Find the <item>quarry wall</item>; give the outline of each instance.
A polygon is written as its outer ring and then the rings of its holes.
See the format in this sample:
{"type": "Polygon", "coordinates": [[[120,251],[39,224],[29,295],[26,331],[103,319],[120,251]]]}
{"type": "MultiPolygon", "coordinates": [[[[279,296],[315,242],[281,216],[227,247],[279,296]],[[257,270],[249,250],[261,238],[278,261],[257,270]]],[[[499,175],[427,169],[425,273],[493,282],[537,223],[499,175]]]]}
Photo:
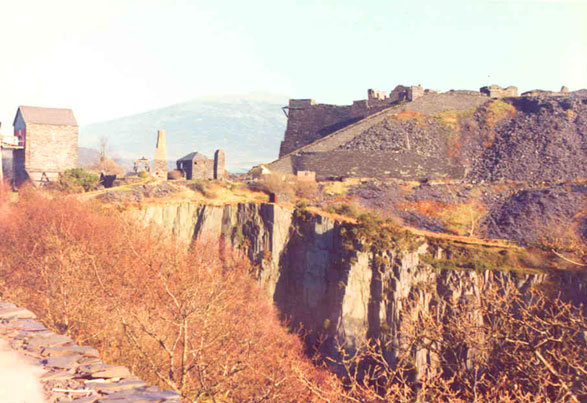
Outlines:
{"type": "MultiPolygon", "coordinates": [[[[258,281],[272,298],[282,314],[309,332],[305,341],[310,345],[325,337],[327,342],[321,344],[321,353],[336,358],[339,353],[334,340],[342,340],[350,350],[359,346],[369,337],[377,336],[384,329],[397,348],[401,348],[400,327],[412,317],[407,317],[402,302],[409,296],[418,300],[418,310],[426,311],[436,304],[448,306],[462,298],[481,298],[486,287],[507,280],[513,280],[521,288],[548,280],[555,281],[565,297],[577,303],[587,302],[587,276],[564,273],[555,279],[539,273],[530,274],[488,270],[481,272],[470,270],[438,270],[425,263],[423,256],[429,252],[439,257],[445,252],[422,238],[407,246],[390,245],[388,250],[377,252],[350,250],[344,244],[344,223],[321,216],[304,213],[273,204],[245,204],[218,206],[210,206],[189,202],[152,206],[130,212],[135,219],[154,224],[187,242],[202,237],[222,237],[237,247],[245,245],[250,258],[260,266],[258,281]],[[420,286],[424,283],[433,285],[433,290],[420,286]]],[[[418,373],[423,375],[434,361],[433,351],[413,351],[418,373]]]]}

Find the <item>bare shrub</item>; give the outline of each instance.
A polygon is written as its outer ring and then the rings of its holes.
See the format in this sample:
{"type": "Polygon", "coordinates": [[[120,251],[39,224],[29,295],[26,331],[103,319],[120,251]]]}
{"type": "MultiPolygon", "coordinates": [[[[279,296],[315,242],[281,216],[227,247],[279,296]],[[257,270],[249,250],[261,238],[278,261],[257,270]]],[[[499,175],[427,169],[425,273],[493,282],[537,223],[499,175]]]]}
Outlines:
{"type": "Polygon", "coordinates": [[[360,212],[358,208],[355,204],[351,203],[339,203],[337,204],[332,204],[327,207],[326,210],[328,213],[341,215],[353,218],[357,218],[360,214],[360,212]]]}
{"type": "Polygon", "coordinates": [[[103,157],[100,161],[93,164],[89,167],[89,170],[108,175],[112,175],[123,176],[125,172],[123,168],[111,159],[103,157]]]}
{"type": "Polygon", "coordinates": [[[314,199],[318,194],[319,188],[317,182],[304,181],[296,181],[294,186],[295,190],[295,195],[298,197],[308,199],[314,199]]]}
{"type": "MultiPolygon", "coordinates": [[[[587,322],[583,308],[564,302],[549,289],[537,285],[522,293],[513,281],[506,280],[485,286],[482,298],[467,298],[453,302],[448,306],[436,303],[422,304],[421,293],[417,292],[402,300],[402,318],[397,318],[400,324],[396,338],[383,328],[380,336],[369,341],[362,347],[351,353],[340,344],[340,358],[334,364],[342,375],[346,399],[360,401],[440,401],[444,402],[497,401],[517,402],[560,401],[581,402],[587,398],[587,344],[585,338],[587,322]]],[[[429,294],[434,292],[435,284],[422,283],[418,288],[429,294]]]]}
{"type": "Polygon", "coordinates": [[[35,311],[49,327],[72,336],[77,342],[95,345],[105,360],[126,365],[143,378],[176,391],[191,400],[277,401],[316,400],[336,389],[331,375],[314,367],[303,355],[301,341],[280,325],[274,308],[249,275],[252,268],[245,257],[225,247],[215,239],[195,244],[189,250],[160,234],[131,225],[111,212],[105,214],[72,199],[47,200],[30,191],[16,206],[3,204],[6,219],[0,220],[0,273],[2,298],[8,298],[35,311]]]}

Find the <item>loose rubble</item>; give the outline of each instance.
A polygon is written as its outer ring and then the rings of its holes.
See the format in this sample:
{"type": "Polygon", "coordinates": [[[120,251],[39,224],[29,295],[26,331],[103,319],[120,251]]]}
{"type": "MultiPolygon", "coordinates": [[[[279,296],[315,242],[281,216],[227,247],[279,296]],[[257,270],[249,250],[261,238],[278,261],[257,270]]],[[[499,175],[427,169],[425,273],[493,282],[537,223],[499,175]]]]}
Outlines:
{"type": "Polygon", "coordinates": [[[77,345],[67,336],[55,334],[38,321],[34,313],[10,303],[0,302],[0,339],[4,340],[24,361],[40,369],[41,374],[39,377],[47,402],[66,402],[89,403],[110,401],[127,402],[181,402],[180,396],[176,392],[162,390],[158,387],[149,385],[131,374],[126,367],[106,364],[100,360],[98,351],[91,347],[77,345]]]}

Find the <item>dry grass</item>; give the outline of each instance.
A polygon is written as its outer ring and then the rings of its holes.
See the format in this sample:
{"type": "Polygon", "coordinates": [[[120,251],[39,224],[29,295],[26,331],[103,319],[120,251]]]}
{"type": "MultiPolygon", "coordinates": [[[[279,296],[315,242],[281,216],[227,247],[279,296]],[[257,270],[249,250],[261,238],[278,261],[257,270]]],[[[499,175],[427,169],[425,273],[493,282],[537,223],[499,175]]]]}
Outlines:
{"type": "Polygon", "coordinates": [[[486,125],[491,128],[495,127],[496,124],[503,119],[508,118],[514,117],[517,111],[514,106],[502,100],[498,99],[490,102],[486,105],[486,111],[484,116],[486,125]]]}
{"type": "Polygon", "coordinates": [[[420,123],[424,123],[424,115],[420,112],[418,112],[407,110],[400,112],[391,116],[394,119],[403,122],[412,121],[416,121],[420,123]]]}
{"type": "Polygon", "coordinates": [[[432,117],[436,119],[444,126],[451,130],[460,130],[462,125],[465,121],[473,116],[475,109],[468,110],[449,110],[433,114],[432,117]]]}

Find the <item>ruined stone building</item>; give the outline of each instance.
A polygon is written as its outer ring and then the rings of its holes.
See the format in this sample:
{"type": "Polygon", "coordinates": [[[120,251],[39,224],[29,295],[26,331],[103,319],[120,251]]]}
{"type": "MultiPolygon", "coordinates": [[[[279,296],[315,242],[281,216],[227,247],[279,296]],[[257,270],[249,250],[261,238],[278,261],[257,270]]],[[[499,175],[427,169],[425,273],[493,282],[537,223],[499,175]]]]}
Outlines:
{"type": "Polygon", "coordinates": [[[453,90],[441,93],[416,86],[397,85],[391,92],[368,90],[367,100],[355,101],[350,105],[337,105],[317,104],[311,99],[289,99],[289,105],[283,108],[288,118],[284,139],[281,144],[279,158],[266,166],[269,170],[286,174],[295,174],[307,171],[315,173],[317,178],[340,177],[390,177],[411,179],[430,178],[462,177],[468,166],[453,156],[461,152],[446,148],[453,145],[445,140],[450,137],[447,133],[447,126],[439,123],[443,112],[472,111],[495,98],[517,97],[517,88],[512,86],[505,88],[495,85],[484,87],[479,91],[453,90]]]}
{"type": "Polygon", "coordinates": [[[518,96],[518,88],[514,86],[510,86],[503,88],[497,85],[492,85],[488,86],[480,87],[480,92],[487,95],[491,98],[495,98],[514,97],[518,96]]]}
{"type": "Polygon", "coordinates": [[[56,180],[60,173],[68,169],[76,168],[78,156],[78,124],[71,109],[49,108],[26,106],[19,106],[14,121],[14,136],[18,144],[12,151],[13,172],[15,183],[21,183],[29,178],[35,183],[56,180]]]}
{"type": "Polygon", "coordinates": [[[192,152],[177,160],[177,169],[181,170],[186,179],[190,180],[195,179],[221,179],[225,177],[225,154],[223,150],[216,150],[213,160],[198,152],[192,152]]]}

